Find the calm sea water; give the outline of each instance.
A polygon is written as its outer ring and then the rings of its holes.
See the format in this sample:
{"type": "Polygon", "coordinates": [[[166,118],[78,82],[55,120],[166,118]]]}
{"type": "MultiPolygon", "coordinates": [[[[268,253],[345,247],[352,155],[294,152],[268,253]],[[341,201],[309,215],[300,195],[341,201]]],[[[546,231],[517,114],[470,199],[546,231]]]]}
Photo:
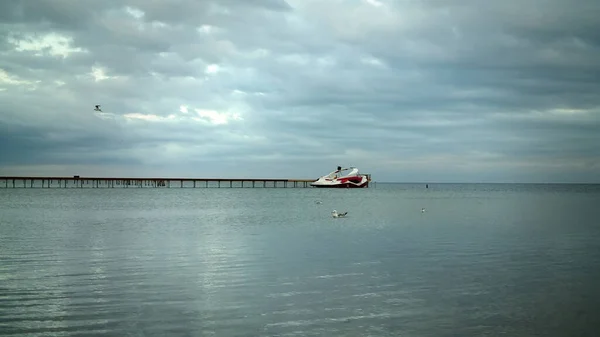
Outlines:
{"type": "Polygon", "coordinates": [[[598,336],[600,306],[600,185],[434,185],[377,184],[376,188],[356,190],[302,189],[148,189],[0,189],[0,336],[72,336],[93,335],[128,336],[478,336],[598,336]],[[332,219],[331,209],[350,212],[346,219],[332,219]]]}

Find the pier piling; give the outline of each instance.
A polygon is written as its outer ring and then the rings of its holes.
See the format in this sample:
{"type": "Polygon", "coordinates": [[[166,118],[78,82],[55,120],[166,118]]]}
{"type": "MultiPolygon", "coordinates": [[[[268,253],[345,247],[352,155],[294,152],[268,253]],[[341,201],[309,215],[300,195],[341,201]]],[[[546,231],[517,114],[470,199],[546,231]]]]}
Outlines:
{"type": "Polygon", "coordinates": [[[229,179],[221,178],[132,178],[110,177],[82,177],[78,176],[68,177],[39,177],[17,176],[0,176],[0,188],[81,188],[127,188],[131,187],[146,188],[171,188],[171,182],[179,182],[180,188],[221,188],[226,186],[229,188],[265,188],[269,187],[278,188],[304,188],[311,187],[310,183],[317,179],[300,179],[234,178],[229,179]]]}

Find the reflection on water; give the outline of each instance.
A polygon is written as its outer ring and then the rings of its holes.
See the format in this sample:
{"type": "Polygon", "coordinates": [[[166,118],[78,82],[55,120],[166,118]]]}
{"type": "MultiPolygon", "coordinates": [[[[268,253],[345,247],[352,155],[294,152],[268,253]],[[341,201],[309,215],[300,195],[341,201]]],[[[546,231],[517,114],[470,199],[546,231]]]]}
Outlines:
{"type": "Polygon", "coordinates": [[[0,190],[0,331],[9,336],[121,335],[168,336],[208,335],[231,336],[472,336],[505,334],[515,336],[595,336],[600,254],[597,243],[600,238],[598,199],[600,189],[595,186],[483,185],[399,185],[377,184],[377,188],[360,190],[287,189],[55,190],[0,190]],[[350,211],[347,219],[331,219],[330,210],[350,211]]]}

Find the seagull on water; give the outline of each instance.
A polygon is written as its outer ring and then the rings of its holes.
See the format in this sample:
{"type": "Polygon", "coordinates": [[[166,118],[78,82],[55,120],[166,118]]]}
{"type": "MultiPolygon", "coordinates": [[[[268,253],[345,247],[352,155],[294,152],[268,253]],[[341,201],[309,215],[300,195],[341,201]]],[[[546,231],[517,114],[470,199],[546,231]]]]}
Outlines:
{"type": "Polygon", "coordinates": [[[425,212],[425,208],[422,208],[421,211],[423,214],[425,212]]]}
{"type": "Polygon", "coordinates": [[[101,108],[100,110],[100,105],[95,105],[95,109],[93,110],[102,112],[101,108]]]}
{"type": "Polygon", "coordinates": [[[335,210],[333,210],[332,213],[332,217],[335,218],[344,217],[346,216],[348,212],[339,213],[335,210]]]}

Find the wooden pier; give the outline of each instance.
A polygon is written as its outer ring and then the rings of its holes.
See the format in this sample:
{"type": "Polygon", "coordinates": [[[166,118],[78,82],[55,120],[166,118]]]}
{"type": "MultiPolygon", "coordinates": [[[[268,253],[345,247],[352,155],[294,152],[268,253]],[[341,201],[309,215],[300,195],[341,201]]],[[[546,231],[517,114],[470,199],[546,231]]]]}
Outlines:
{"type": "Polygon", "coordinates": [[[117,178],[95,177],[82,177],[78,176],[68,177],[33,177],[11,176],[0,177],[0,188],[174,188],[220,188],[224,187],[229,188],[300,188],[313,187],[309,184],[317,179],[250,179],[240,178],[232,179],[210,178],[117,178]]]}

